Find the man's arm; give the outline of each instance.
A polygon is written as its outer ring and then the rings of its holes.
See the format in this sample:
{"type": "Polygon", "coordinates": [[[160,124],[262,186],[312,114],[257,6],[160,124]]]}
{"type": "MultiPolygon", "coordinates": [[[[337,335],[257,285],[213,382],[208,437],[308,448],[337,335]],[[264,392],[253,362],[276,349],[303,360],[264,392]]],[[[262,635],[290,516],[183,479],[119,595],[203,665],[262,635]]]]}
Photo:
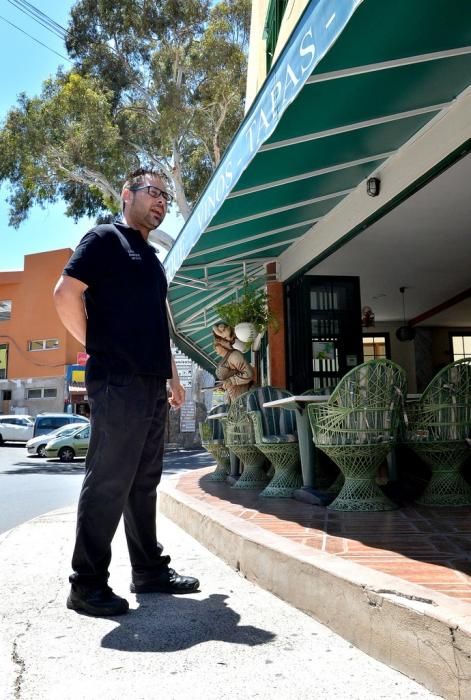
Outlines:
{"type": "Polygon", "coordinates": [[[87,288],[87,285],[75,278],[64,274],[59,280],[54,290],[53,296],[57,312],[61,321],[67,330],[85,347],[86,341],[86,329],[87,321],[83,299],[82,295],[87,288]]]}
{"type": "Polygon", "coordinates": [[[174,358],[173,355],[171,359],[172,365],[172,378],[168,382],[171,393],[169,398],[169,402],[171,406],[175,408],[179,408],[183,404],[185,400],[185,390],[180,381],[174,358]]]}

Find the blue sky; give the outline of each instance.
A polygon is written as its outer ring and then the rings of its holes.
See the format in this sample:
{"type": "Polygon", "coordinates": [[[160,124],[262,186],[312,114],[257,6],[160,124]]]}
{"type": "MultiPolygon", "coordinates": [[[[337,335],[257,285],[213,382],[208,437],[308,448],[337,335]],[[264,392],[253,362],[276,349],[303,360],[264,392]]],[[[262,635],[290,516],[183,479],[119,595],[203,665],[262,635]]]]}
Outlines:
{"type": "MultiPolygon", "coordinates": [[[[18,93],[25,92],[31,96],[39,94],[44,80],[55,73],[58,65],[69,66],[69,63],[6,22],[7,20],[48,46],[59,54],[67,55],[61,39],[41,26],[9,2],[2,2],[0,8],[0,64],[2,68],[2,83],[0,93],[0,120],[3,122],[10,108],[15,105],[18,93]]],[[[65,215],[65,206],[61,203],[42,209],[38,207],[31,211],[27,220],[17,229],[8,227],[8,206],[5,201],[8,195],[8,188],[4,185],[0,190],[0,271],[23,269],[23,257],[27,254],[68,247],[74,248],[87,229],[93,224],[92,220],[84,219],[76,223],[65,215]]],[[[76,0],[33,0],[32,4],[65,28],[68,23],[68,13],[76,0]]],[[[178,231],[179,223],[175,216],[169,215],[162,228],[175,237],[178,231]]]]}

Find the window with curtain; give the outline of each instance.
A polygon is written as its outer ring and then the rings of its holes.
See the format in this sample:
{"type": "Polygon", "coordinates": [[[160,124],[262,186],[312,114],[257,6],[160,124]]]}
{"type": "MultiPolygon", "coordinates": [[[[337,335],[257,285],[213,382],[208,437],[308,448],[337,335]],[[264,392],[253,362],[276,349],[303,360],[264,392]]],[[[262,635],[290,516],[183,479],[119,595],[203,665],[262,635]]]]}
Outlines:
{"type": "Polygon", "coordinates": [[[28,351],[38,351],[56,349],[59,347],[59,339],[42,339],[40,340],[34,340],[28,341],[28,351]]]}
{"type": "Polygon", "coordinates": [[[370,360],[390,357],[389,344],[389,334],[371,334],[367,336],[363,336],[363,348],[364,360],[365,362],[370,360]]]}
{"type": "Polygon", "coordinates": [[[0,344],[0,379],[7,379],[8,357],[8,344],[0,344]]]}
{"type": "Polygon", "coordinates": [[[455,334],[451,333],[450,336],[452,356],[453,361],[466,358],[471,356],[471,333],[467,333],[455,334]]]}
{"type": "Polygon", "coordinates": [[[12,300],[0,300],[0,321],[7,321],[11,319],[12,305],[12,300]]]}

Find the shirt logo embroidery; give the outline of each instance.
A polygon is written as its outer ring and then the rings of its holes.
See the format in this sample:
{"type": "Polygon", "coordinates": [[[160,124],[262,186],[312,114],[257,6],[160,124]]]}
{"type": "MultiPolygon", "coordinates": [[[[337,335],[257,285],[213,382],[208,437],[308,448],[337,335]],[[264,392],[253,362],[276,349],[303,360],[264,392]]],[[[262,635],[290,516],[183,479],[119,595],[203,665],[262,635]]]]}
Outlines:
{"type": "Polygon", "coordinates": [[[132,260],[137,261],[142,261],[142,258],[140,254],[135,252],[131,250],[132,251],[128,251],[129,256],[132,260]]]}

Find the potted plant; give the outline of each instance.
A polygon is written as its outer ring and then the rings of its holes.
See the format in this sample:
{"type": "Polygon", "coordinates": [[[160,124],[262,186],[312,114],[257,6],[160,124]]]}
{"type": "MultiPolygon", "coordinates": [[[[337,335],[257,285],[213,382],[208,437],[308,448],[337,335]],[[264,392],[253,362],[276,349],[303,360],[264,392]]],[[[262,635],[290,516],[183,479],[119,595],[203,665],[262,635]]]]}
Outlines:
{"type": "Polygon", "coordinates": [[[277,320],[268,307],[269,296],[265,289],[251,289],[246,278],[241,296],[232,302],[216,305],[216,311],[224,322],[233,327],[236,335],[239,340],[246,344],[246,349],[252,347],[257,350],[262,337],[269,326],[277,328],[278,324],[277,320]]]}

